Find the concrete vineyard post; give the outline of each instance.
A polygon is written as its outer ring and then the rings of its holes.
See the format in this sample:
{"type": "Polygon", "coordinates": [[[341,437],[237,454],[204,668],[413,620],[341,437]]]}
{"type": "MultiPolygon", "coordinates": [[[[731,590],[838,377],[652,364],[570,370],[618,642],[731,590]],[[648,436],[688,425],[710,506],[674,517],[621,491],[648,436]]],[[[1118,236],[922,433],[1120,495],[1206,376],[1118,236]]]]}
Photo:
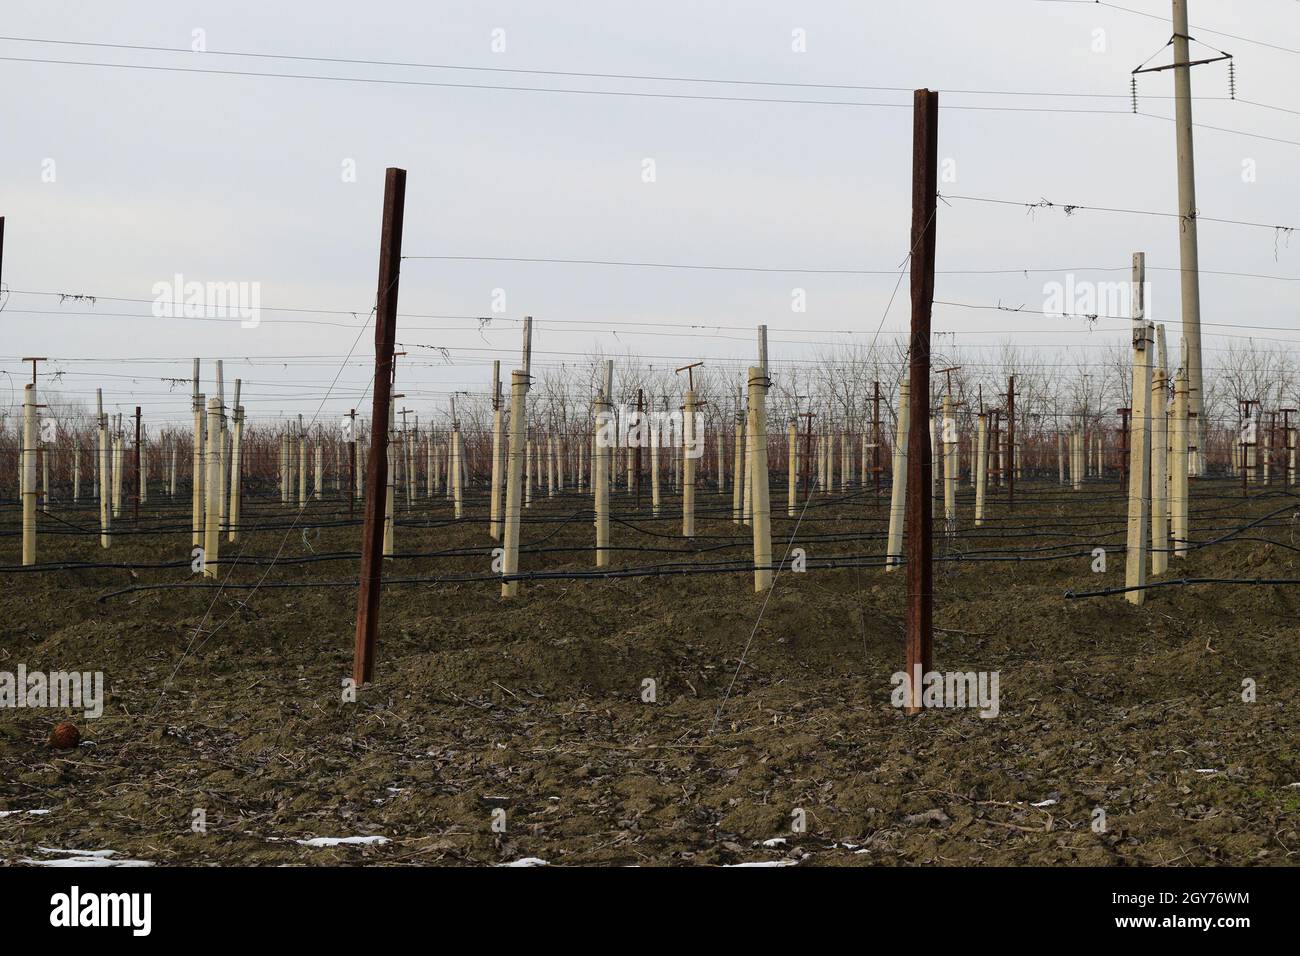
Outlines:
{"type": "Polygon", "coordinates": [[[892,455],[892,480],[890,517],[886,553],[886,570],[892,570],[901,564],[903,556],[902,539],[905,515],[906,486],[907,482],[910,403],[910,389],[907,381],[899,384],[899,394],[896,431],[892,455]]]}
{"type": "Polygon", "coordinates": [[[945,396],[942,405],[942,432],[944,490],[945,520],[951,529],[956,520],[956,491],[958,480],[958,444],[956,430],[956,421],[953,414],[953,402],[951,396],[945,396]]]}
{"type": "Polygon", "coordinates": [[[109,440],[107,416],[103,413],[102,390],[97,389],[98,451],[98,483],[101,531],[100,540],[101,548],[106,549],[110,547],[111,508],[109,498],[109,440]]]}
{"type": "Polygon", "coordinates": [[[752,415],[746,414],[747,420],[745,430],[746,435],[742,459],[742,465],[746,478],[744,485],[742,497],[742,523],[752,525],[753,505],[753,478],[754,474],[752,460],[753,456],[752,415]]]}
{"type": "Polygon", "coordinates": [[[204,491],[205,478],[204,457],[204,413],[205,397],[196,390],[193,394],[194,422],[192,464],[192,547],[199,547],[203,545],[205,532],[204,513],[205,496],[204,491]]]}
{"type": "Polygon", "coordinates": [[[501,512],[502,478],[502,447],[503,411],[501,404],[500,360],[495,360],[493,364],[493,395],[492,454],[489,490],[489,535],[495,540],[502,540],[501,512]]]}
{"type": "Polygon", "coordinates": [[[606,396],[602,391],[596,398],[595,453],[594,507],[595,513],[596,547],[595,563],[598,568],[607,566],[609,559],[609,488],[611,465],[609,442],[602,437],[602,430],[606,428],[611,414],[606,396]]]}
{"type": "Polygon", "coordinates": [[[650,454],[652,515],[656,517],[660,514],[661,500],[661,482],[660,449],[661,434],[657,422],[652,427],[653,433],[651,437],[650,454]]]}
{"type": "Polygon", "coordinates": [[[203,486],[205,474],[203,462],[203,437],[205,398],[199,391],[200,373],[200,359],[194,358],[193,363],[192,386],[193,439],[192,460],[192,501],[193,525],[192,546],[201,547],[204,533],[203,512],[204,495],[203,486]]]}
{"type": "Polygon", "coordinates": [[[787,428],[787,517],[795,517],[797,496],[797,422],[793,417],[789,422],[787,428]]]}
{"type": "Polygon", "coordinates": [[[744,445],[745,441],[745,422],[738,404],[735,419],[735,438],[733,454],[733,466],[732,511],[734,524],[741,524],[743,515],[744,501],[744,488],[747,483],[744,465],[745,459],[744,445]]]}
{"type": "Polygon", "coordinates": [[[527,445],[527,453],[524,478],[524,504],[525,508],[531,507],[532,500],[533,482],[535,471],[535,449],[533,440],[529,438],[527,445]]]}
{"type": "Polygon", "coordinates": [[[546,497],[554,497],[556,493],[555,478],[555,452],[553,435],[548,433],[546,437],[542,452],[545,464],[546,497]]]}
{"type": "Polygon", "coordinates": [[[219,552],[220,522],[220,482],[219,471],[221,464],[219,445],[221,438],[221,413],[220,398],[209,399],[207,418],[206,460],[207,470],[205,484],[206,497],[205,508],[204,556],[204,576],[216,578],[219,552]]]}
{"type": "Polygon", "coordinates": [[[977,434],[977,446],[976,455],[972,470],[975,474],[975,514],[974,523],[977,527],[982,525],[984,517],[986,495],[987,471],[988,416],[981,412],[978,417],[977,434]]]}
{"type": "Polygon", "coordinates": [[[307,501],[307,446],[306,437],[302,424],[302,417],[299,415],[296,466],[297,488],[297,502],[299,509],[305,508],[307,501]]]}
{"type": "Polygon", "coordinates": [[[725,430],[720,426],[717,433],[716,450],[717,471],[716,482],[717,491],[720,493],[725,490],[726,476],[725,469],[725,430]]]}
{"type": "MultiPolygon", "coordinates": [[[[523,471],[525,448],[525,432],[526,398],[529,387],[528,375],[523,371],[512,371],[509,440],[506,462],[506,483],[503,539],[502,572],[507,576],[518,573],[518,566],[523,471]]],[[[502,598],[511,598],[517,595],[519,582],[515,580],[503,580],[501,594],[502,598]]]]}
{"type": "Polygon", "coordinates": [[[1151,572],[1153,576],[1162,574],[1167,570],[1168,558],[1167,443],[1167,421],[1166,414],[1167,392],[1166,373],[1163,368],[1156,368],[1152,377],[1150,409],[1151,431],[1151,572]]]}
{"type": "Polygon", "coordinates": [[[388,426],[385,435],[386,479],[382,490],[378,493],[383,495],[385,503],[382,553],[385,558],[391,557],[394,552],[395,536],[395,497],[396,485],[395,450],[394,445],[396,437],[394,395],[390,395],[388,406],[389,416],[388,426]]]}
{"type": "Polygon", "coordinates": [[[1188,512],[1189,472],[1189,411],[1188,378],[1186,369],[1179,369],[1175,376],[1174,395],[1174,412],[1172,417],[1173,435],[1172,441],[1173,457],[1169,464],[1172,479],[1170,501],[1172,542],[1175,557],[1185,557],[1188,552],[1189,516],[1188,512]]]}
{"type": "MultiPolygon", "coordinates": [[[[233,413],[234,426],[231,461],[230,482],[229,527],[228,539],[232,544],[239,540],[242,491],[241,473],[242,469],[242,447],[244,420],[244,408],[237,404],[233,413]]],[[[236,397],[239,393],[239,384],[237,379],[236,397]]]]}
{"type": "Polygon", "coordinates": [[[452,474],[454,485],[453,491],[454,511],[455,518],[460,520],[463,516],[464,498],[464,472],[462,438],[459,420],[454,420],[452,424],[452,474]]]}
{"type": "Polygon", "coordinates": [[[762,592],[771,586],[773,578],[770,520],[770,486],[768,466],[765,401],[768,384],[766,369],[751,367],[749,371],[749,452],[750,469],[746,484],[752,488],[751,502],[752,508],[751,522],[753,534],[755,573],[754,580],[755,593],[762,592]]]}
{"type": "Polygon", "coordinates": [[[827,416],[828,427],[823,436],[823,451],[828,493],[834,493],[839,487],[836,482],[835,451],[834,433],[830,426],[831,419],[827,416]]]}
{"type": "Polygon", "coordinates": [[[852,466],[850,450],[850,440],[848,434],[842,432],[840,436],[841,464],[841,490],[847,493],[852,477],[852,466]]]}
{"type": "MultiPolygon", "coordinates": [[[[1148,525],[1150,521],[1151,471],[1151,423],[1152,369],[1154,353],[1154,327],[1139,317],[1134,333],[1132,380],[1132,409],[1129,469],[1126,588],[1145,588],[1147,577],[1148,525]]],[[[1125,595],[1130,604],[1142,605],[1145,601],[1145,590],[1128,590],[1125,595]]]]}

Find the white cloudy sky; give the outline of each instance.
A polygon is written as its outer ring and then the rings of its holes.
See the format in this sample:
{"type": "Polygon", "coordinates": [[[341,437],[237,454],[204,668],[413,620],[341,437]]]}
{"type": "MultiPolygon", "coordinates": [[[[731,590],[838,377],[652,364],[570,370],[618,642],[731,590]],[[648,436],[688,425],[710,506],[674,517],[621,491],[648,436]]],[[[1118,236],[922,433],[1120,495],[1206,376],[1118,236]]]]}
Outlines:
{"type": "MultiPolygon", "coordinates": [[[[143,404],[154,422],[184,417],[189,395],[161,380],[189,376],[189,356],[227,359],[227,380],[242,376],[250,415],[335,413],[355,403],[367,384],[372,335],[366,331],[332,393],[325,395],[374,301],[383,168],[407,168],[406,255],[552,258],[878,272],[874,275],[717,271],[568,264],[407,259],[402,270],[399,342],[449,348],[452,365],[414,348],[398,379],[424,421],[457,389],[485,389],[494,357],[514,366],[520,315],[535,315],[538,362],[574,362],[595,351],[652,355],[657,365],[748,359],[755,325],[770,325],[773,360],[814,356],[822,343],[869,340],[880,326],[909,237],[910,88],[942,90],[940,152],[956,179],[940,186],[948,194],[1175,212],[1173,124],[1129,112],[1129,72],[1169,40],[1168,0],[1118,0],[1114,6],[1037,0],[940,0],[761,2],[252,2],[7,2],[0,44],[0,214],[7,216],[0,405],[26,377],[20,356],[49,355],[63,395],[88,401],[102,385],[111,407],[143,404]],[[259,327],[150,317],[153,285],[181,273],[187,280],[258,283],[263,311],[259,327]],[[33,59],[396,80],[371,83],[24,62],[33,59]],[[189,49],[196,28],[205,32],[208,54],[30,43],[16,37],[189,49]],[[393,61],[453,67],[355,65],[219,55],[214,51],[393,61]],[[742,81],[791,86],[552,75],[552,71],[742,81]],[[665,97],[471,88],[482,86],[670,94],[665,97]],[[493,315],[493,289],[505,290],[505,309],[485,329],[468,317],[493,315]],[[807,312],[791,311],[792,289],[806,289],[807,312]],[[96,303],[61,301],[49,292],[100,296],[96,303]],[[806,52],[792,50],[793,31],[806,31],[806,52]],[[656,181],[643,182],[644,160],[654,160],[656,181]]],[[[1282,109],[1229,101],[1222,63],[1195,72],[1196,118],[1196,138],[1201,215],[1291,225],[1300,223],[1295,174],[1300,148],[1300,60],[1300,34],[1300,5],[1289,0],[1192,0],[1193,36],[1236,55],[1240,98],[1282,109]]],[[[1127,215],[1046,211],[959,202],[940,208],[937,298],[1042,309],[1047,281],[1124,279],[1132,251],[1147,251],[1153,319],[1178,322],[1177,221],[1127,215]],[[971,276],[963,270],[1052,270],[971,276]]],[[[935,326],[970,346],[994,346],[1019,329],[1023,344],[1082,349],[1125,340],[1124,325],[936,307],[935,326]]],[[[1206,366],[1245,325],[1291,327],[1295,281],[1205,275],[1206,366]]],[[[1205,223],[1201,228],[1203,270],[1300,277],[1300,245],[1265,229],[1205,223]]],[[[1171,73],[1143,77],[1141,111],[1171,117],[1171,73]]],[[[886,336],[907,323],[906,286],[882,325],[886,336]]]]}

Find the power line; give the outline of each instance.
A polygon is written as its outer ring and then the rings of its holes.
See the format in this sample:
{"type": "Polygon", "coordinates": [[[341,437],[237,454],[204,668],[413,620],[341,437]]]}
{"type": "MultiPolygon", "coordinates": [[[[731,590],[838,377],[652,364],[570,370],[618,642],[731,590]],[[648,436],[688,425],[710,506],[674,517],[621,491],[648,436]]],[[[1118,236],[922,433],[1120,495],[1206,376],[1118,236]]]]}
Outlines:
{"type": "Polygon", "coordinates": [[[939,194],[939,199],[945,201],[962,201],[1022,207],[1031,212],[1041,209],[1059,209],[1068,217],[1080,211],[1101,212],[1187,220],[1194,219],[1199,222],[1208,222],[1266,229],[1288,233],[1296,231],[1296,227],[1205,216],[1198,214],[1191,216],[1175,213],[1117,207],[1093,206],[1078,204],[1055,203],[1044,198],[1035,202],[1013,201],[984,197],[939,194]]]}
{"type": "MultiPolygon", "coordinates": [[[[890,92],[911,93],[914,87],[839,83],[824,83],[671,75],[592,72],[440,63],[225,50],[195,50],[179,47],[0,35],[0,41],[119,50],[179,54],[192,58],[198,56],[249,58],[346,65],[405,68],[628,81],[772,87],[798,89],[842,90],[858,92],[890,92]]],[[[944,89],[945,94],[958,95],[1111,99],[1127,99],[1122,93],[1093,93],[1081,91],[1009,90],[1001,89],[944,89]]]]}
{"type": "MultiPolygon", "coordinates": [[[[0,56],[0,61],[49,65],[65,65],[95,68],[237,77],[307,80],[330,82],[372,84],[392,86],[482,90],[501,92],[516,92],[683,100],[894,109],[912,110],[912,103],[881,103],[871,102],[712,95],[619,90],[604,90],[461,83],[446,81],[417,80],[313,74],[283,73],[243,70],[224,70],[190,67],[0,56]]],[[[944,110],[996,112],[1130,115],[1128,110],[1002,106],[949,105],[944,110]]]]}

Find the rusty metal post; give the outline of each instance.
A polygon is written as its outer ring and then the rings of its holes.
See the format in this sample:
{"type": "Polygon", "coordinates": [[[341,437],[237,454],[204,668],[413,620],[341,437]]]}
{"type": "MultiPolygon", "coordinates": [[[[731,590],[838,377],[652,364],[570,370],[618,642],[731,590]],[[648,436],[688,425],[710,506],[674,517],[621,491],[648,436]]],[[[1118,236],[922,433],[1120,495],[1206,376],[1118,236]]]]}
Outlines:
{"type": "Polygon", "coordinates": [[[1017,466],[1017,461],[1015,441],[1015,378],[1013,374],[1008,380],[1007,407],[1007,440],[1008,452],[1007,461],[1005,466],[1008,473],[1008,509],[1014,508],[1015,479],[1017,466]]]}
{"type": "Polygon", "coordinates": [[[356,409],[350,409],[349,415],[350,425],[348,446],[349,450],[349,480],[348,485],[349,519],[353,518],[355,514],[356,491],[357,481],[357,451],[356,422],[356,409]]]}
{"type": "MultiPolygon", "coordinates": [[[[910,420],[916,427],[930,420],[930,337],[934,284],[934,259],[936,250],[938,94],[926,88],[914,92],[914,120],[910,280],[912,309],[910,345],[910,420]]],[[[907,714],[920,713],[921,703],[916,694],[925,673],[931,671],[933,659],[932,554],[932,462],[929,441],[924,426],[909,429],[906,496],[907,564],[906,668],[911,692],[907,696],[907,714]]]]}
{"type": "Polygon", "coordinates": [[[1130,417],[1132,409],[1128,407],[1117,409],[1121,422],[1119,433],[1119,460],[1120,484],[1122,488],[1128,488],[1128,475],[1130,440],[1130,417]]]}
{"type": "Polygon", "coordinates": [[[633,451],[634,463],[636,506],[639,513],[641,500],[642,478],[642,448],[646,438],[646,427],[644,413],[644,390],[638,387],[637,394],[637,406],[638,440],[633,451]]]}
{"type": "Polygon", "coordinates": [[[142,477],[141,464],[141,406],[135,406],[135,433],[134,456],[134,468],[135,480],[133,506],[133,521],[138,524],[142,477]]]}
{"type": "Polygon", "coordinates": [[[873,429],[872,470],[874,478],[874,492],[878,506],[880,494],[881,466],[880,460],[881,448],[880,395],[880,384],[878,380],[873,383],[874,394],[873,401],[873,429]]]}
{"type": "Polygon", "coordinates": [[[358,687],[372,680],[378,627],[385,513],[384,489],[387,484],[387,454],[400,268],[406,174],[404,169],[389,167],[386,172],[376,305],[375,368],[372,407],[371,439],[367,467],[367,494],[364,504],[364,518],[357,612],[353,680],[358,687]]]}

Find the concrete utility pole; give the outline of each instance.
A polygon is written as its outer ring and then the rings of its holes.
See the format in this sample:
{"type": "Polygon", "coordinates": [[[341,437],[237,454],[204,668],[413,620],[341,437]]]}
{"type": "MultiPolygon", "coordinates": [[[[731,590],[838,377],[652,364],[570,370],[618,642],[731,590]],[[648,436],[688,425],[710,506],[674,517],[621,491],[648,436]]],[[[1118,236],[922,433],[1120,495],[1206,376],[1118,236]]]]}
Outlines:
{"type": "Polygon", "coordinates": [[[1188,373],[1189,399],[1189,416],[1196,420],[1194,440],[1197,450],[1190,458],[1190,466],[1194,474],[1201,475],[1205,424],[1203,409],[1199,275],[1199,261],[1189,49],[1187,0],[1172,0],[1173,22],[1175,110],[1180,221],[1181,290],[1184,360],[1188,373]]]}

